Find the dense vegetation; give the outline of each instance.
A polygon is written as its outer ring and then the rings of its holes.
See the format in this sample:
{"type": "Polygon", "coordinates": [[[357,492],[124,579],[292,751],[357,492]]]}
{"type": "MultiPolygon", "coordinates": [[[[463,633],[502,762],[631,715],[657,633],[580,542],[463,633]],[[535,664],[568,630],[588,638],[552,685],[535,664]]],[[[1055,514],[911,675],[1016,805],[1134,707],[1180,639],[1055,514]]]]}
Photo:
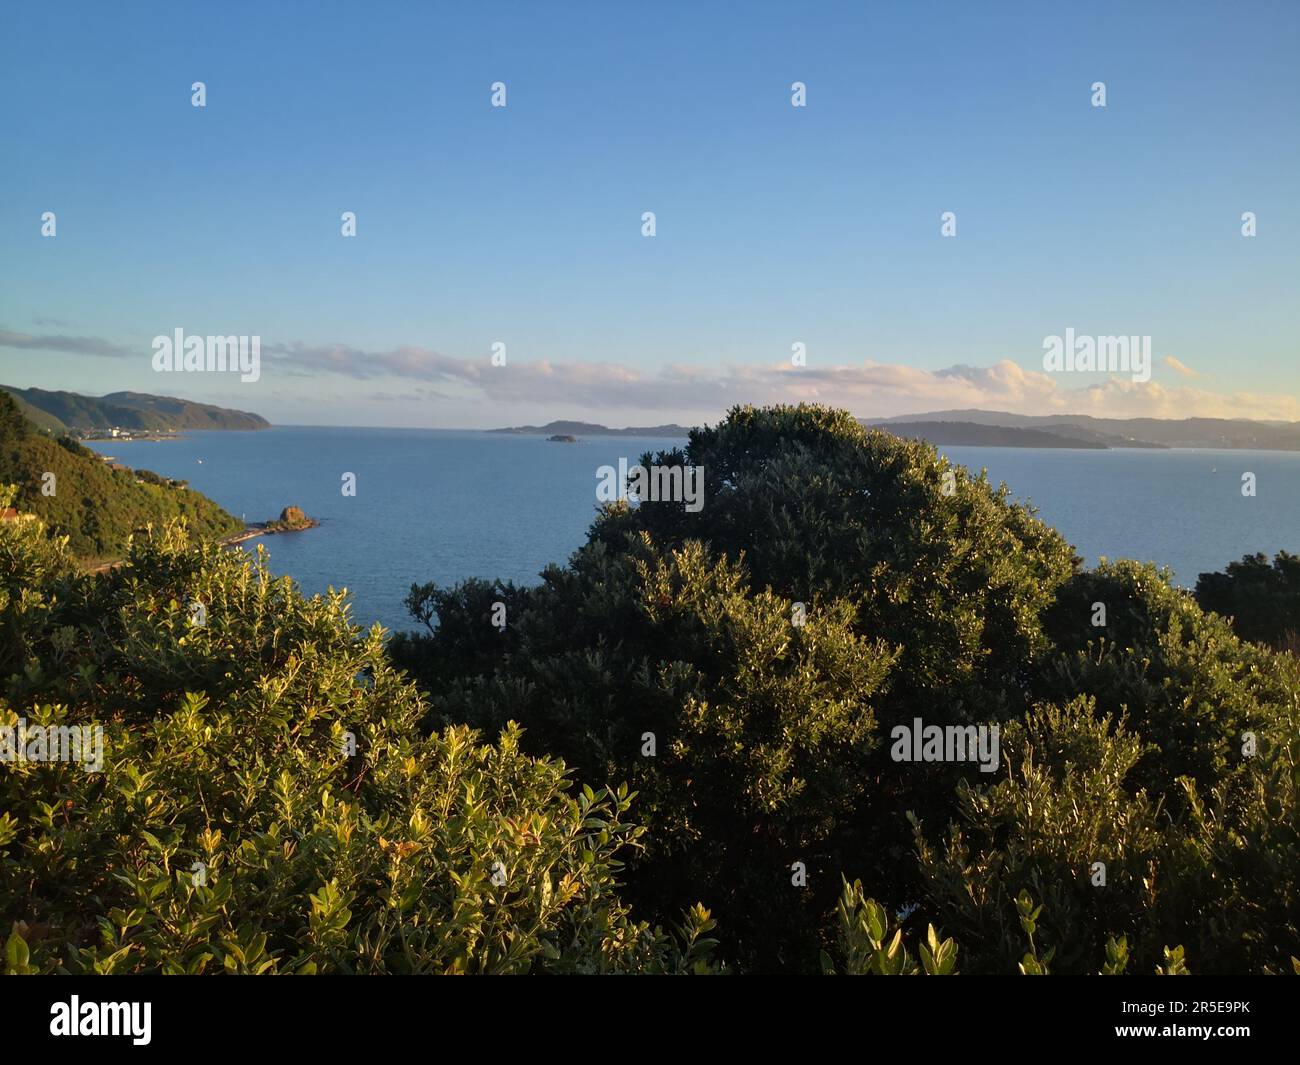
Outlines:
{"type": "Polygon", "coordinates": [[[581,549],[532,588],[474,579],[450,589],[414,586],[408,604],[425,631],[391,638],[351,626],[343,596],[304,598],[257,557],[196,542],[176,526],[134,539],[126,567],[87,577],[37,518],[0,524],[0,723],[103,725],[104,771],[42,761],[0,770],[0,914],[11,972],[367,972],[1286,973],[1300,966],[1300,660],[1245,640],[1152,567],[1122,561],[1086,571],[1067,543],[984,479],[951,466],[929,446],[864,429],[843,413],[800,407],[744,410],[644,464],[703,465],[707,502],[697,514],[671,502],[605,506],[581,549]],[[895,761],[891,730],[925,724],[1000,727],[999,761],[991,773],[968,761],[895,761]]]}
{"type": "Polygon", "coordinates": [[[427,632],[394,639],[390,653],[430,692],[434,723],[465,723],[491,730],[521,721],[526,749],[561,756],[592,784],[627,780],[640,795],[636,810],[648,827],[647,848],[630,862],[625,893],[639,913],[661,920],[698,897],[714,909],[724,956],[745,970],[808,970],[834,937],[843,878],[861,881],[919,934],[930,920],[961,943],[964,972],[1016,972],[1026,955],[1021,894],[1043,907],[1035,924],[1043,968],[1091,973],[1123,956],[1136,972],[1172,965],[1166,949],[1181,944],[1195,972],[1287,972],[1300,948],[1300,666],[1246,641],[1152,567],[1122,562],[1086,572],[1063,539],[984,480],[950,466],[930,446],[863,429],[845,413],[801,407],[735,411],[718,427],[694,431],[685,450],[644,456],[641,464],[704,466],[707,503],[697,514],[671,502],[608,505],[567,566],[549,568],[535,589],[471,580],[451,589],[415,586],[408,604],[427,632]],[[986,775],[969,763],[893,761],[890,730],[919,718],[927,724],[999,724],[1003,751],[998,771],[986,775]]]}
{"type": "Polygon", "coordinates": [[[612,889],[623,858],[638,849],[643,830],[627,820],[628,791],[576,789],[560,763],[521,754],[518,729],[507,729],[490,745],[463,727],[423,735],[416,724],[427,711],[415,689],[386,663],[379,630],[364,634],[348,623],[342,596],[304,600],[289,580],[270,577],[260,558],[193,543],[173,531],[134,542],[127,567],[94,577],[78,573],[63,541],[49,538],[36,518],[0,525],[0,725],[99,724],[105,729],[102,773],[63,763],[11,763],[0,772],[0,916],[8,942],[7,969],[22,972],[361,972],[688,971],[707,966],[709,918],[701,909],[678,915],[681,931],[669,935],[632,920],[612,889]]]}
{"type": "Polygon", "coordinates": [[[1195,590],[1197,600],[1203,609],[1221,614],[1231,619],[1235,631],[1244,638],[1300,655],[1300,556],[1281,550],[1270,564],[1266,554],[1245,555],[1240,562],[1229,563],[1225,573],[1204,573],[1199,576],[1195,590]]]}
{"type": "Polygon", "coordinates": [[[68,438],[55,439],[36,430],[8,394],[0,390],[0,483],[18,487],[14,504],[20,511],[39,515],[55,532],[68,536],[71,551],[84,559],[105,559],[122,557],[133,530],[179,517],[187,519],[191,533],[200,538],[216,538],[239,531],[243,524],[203,495],[168,482],[149,471],[113,470],[96,454],[68,438]]]}
{"type": "Polygon", "coordinates": [[[68,427],[57,417],[30,404],[13,390],[0,387],[0,394],[8,394],[20,413],[39,430],[49,435],[56,437],[67,433],[68,427]]]}

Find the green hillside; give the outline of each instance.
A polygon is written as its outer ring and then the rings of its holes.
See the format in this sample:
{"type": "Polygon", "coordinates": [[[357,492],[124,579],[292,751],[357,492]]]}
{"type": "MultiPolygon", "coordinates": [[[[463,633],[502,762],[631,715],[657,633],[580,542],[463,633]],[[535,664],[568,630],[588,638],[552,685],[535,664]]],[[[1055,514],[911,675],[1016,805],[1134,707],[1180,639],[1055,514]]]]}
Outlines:
{"type": "Polygon", "coordinates": [[[142,483],[133,471],[112,469],[91,451],[66,438],[56,440],[35,431],[14,398],[0,390],[0,484],[15,484],[19,491],[14,505],[21,512],[37,514],[57,532],[70,536],[70,549],[84,560],[116,558],[125,553],[128,538],[134,529],[179,517],[187,518],[195,534],[207,540],[240,531],[242,523],[201,494],[158,479],[160,483],[142,483]],[[54,494],[44,494],[42,486],[51,482],[54,494]],[[53,482],[44,476],[53,473],[53,482]]]}
{"type": "Polygon", "coordinates": [[[255,430],[269,428],[269,423],[259,415],[176,398],[131,392],[119,392],[100,397],[92,397],[64,391],[48,391],[34,388],[24,389],[0,386],[23,404],[57,420],[63,426],[79,429],[188,430],[255,430]]]}
{"type": "Polygon", "coordinates": [[[18,395],[11,393],[20,412],[38,428],[56,434],[61,434],[67,431],[67,426],[57,417],[32,405],[18,395]]]}

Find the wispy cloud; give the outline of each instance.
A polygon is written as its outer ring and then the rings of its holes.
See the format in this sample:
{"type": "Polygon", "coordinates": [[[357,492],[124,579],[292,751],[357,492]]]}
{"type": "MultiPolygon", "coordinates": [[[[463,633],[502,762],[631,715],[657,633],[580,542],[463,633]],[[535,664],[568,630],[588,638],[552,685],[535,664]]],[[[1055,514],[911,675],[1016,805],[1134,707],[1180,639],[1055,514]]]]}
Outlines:
{"type": "MultiPolygon", "coordinates": [[[[845,407],[864,417],[971,407],[1026,413],[1090,413],[1102,416],[1231,417],[1300,420],[1300,401],[1290,396],[1213,392],[1187,386],[1167,387],[1157,382],[1136,383],[1122,377],[1102,377],[1083,385],[1003,360],[984,367],[961,364],[934,370],[868,360],[858,364],[794,367],[787,364],[736,364],[720,367],[671,365],[652,373],[609,362],[516,361],[496,368],[486,359],[466,360],[413,345],[379,353],[338,345],[319,347],[296,344],[263,347],[273,357],[264,364],[273,372],[277,362],[292,373],[335,373],[358,378],[392,377],[457,385],[469,396],[503,404],[531,404],[565,411],[656,410],[672,415],[719,412],[736,403],[820,402],[845,407]]],[[[1181,376],[1196,375],[1176,359],[1165,363],[1181,376]]]]}
{"type": "Polygon", "coordinates": [[[102,338],[90,336],[36,335],[0,330],[0,347],[22,350],[37,350],[61,352],[67,354],[112,357],[121,357],[139,354],[136,350],[112,343],[102,338]]]}
{"type": "Polygon", "coordinates": [[[300,374],[334,373],[363,380],[381,377],[393,377],[430,381],[474,380],[487,365],[443,355],[431,349],[415,346],[403,346],[387,351],[368,351],[344,344],[309,345],[299,342],[264,343],[262,347],[262,356],[266,363],[300,374]]]}
{"type": "Polygon", "coordinates": [[[1180,375],[1192,378],[1200,378],[1207,376],[1187,366],[1175,357],[1166,355],[1162,357],[1162,364],[1180,375]]]}
{"type": "MultiPolygon", "coordinates": [[[[325,389],[329,378],[375,382],[375,388],[351,393],[357,401],[467,404],[545,410],[564,415],[628,411],[660,412],[669,420],[715,417],[736,403],[768,404],[807,401],[844,407],[865,418],[960,408],[981,408],[1029,414],[1072,413],[1125,417],[1211,417],[1300,420],[1300,399],[1286,395],[1215,392],[1185,384],[1168,387],[1155,380],[1139,384],[1123,376],[1050,375],[1004,359],[987,366],[960,364],[934,370],[878,361],[795,367],[783,362],[709,366],[672,364],[651,372],[616,363],[513,359],[505,366],[493,366],[488,358],[465,359],[413,344],[373,351],[343,343],[263,342],[262,351],[263,380],[319,379],[325,389]]],[[[0,330],[0,347],[63,352],[76,355],[149,357],[147,353],[92,336],[37,336],[0,330]]],[[[1171,355],[1162,364],[1180,378],[1204,378],[1171,355]]]]}

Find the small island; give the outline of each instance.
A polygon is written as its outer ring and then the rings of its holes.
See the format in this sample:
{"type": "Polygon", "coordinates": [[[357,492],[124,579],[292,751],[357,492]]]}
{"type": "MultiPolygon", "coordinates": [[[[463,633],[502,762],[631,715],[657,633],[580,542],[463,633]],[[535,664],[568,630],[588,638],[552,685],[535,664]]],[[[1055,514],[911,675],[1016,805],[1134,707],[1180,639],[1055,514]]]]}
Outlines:
{"type": "Polygon", "coordinates": [[[282,509],[279,519],[262,524],[262,531],[268,533],[298,531],[317,526],[320,522],[308,517],[299,507],[290,505],[282,509]]]}
{"type": "Polygon", "coordinates": [[[265,535],[300,531],[318,526],[319,521],[306,515],[299,507],[290,505],[283,508],[278,519],[260,523],[252,523],[243,531],[222,541],[227,546],[265,535]]]}
{"type": "Polygon", "coordinates": [[[564,434],[557,434],[547,437],[548,442],[577,443],[580,442],[576,436],[564,434]]]}

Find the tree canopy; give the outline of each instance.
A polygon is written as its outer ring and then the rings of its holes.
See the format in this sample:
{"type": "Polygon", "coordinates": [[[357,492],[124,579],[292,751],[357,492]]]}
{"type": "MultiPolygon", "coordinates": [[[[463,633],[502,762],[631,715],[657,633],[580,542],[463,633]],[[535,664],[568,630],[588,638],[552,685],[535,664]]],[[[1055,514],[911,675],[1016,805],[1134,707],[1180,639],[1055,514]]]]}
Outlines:
{"type": "Polygon", "coordinates": [[[585,781],[631,781],[648,846],[630,862],[625,893],[641,913],[660,919],[697,897],[714,909],[724,954],[744,970],[811,970],[845,927],[845,881],[860,881],[916,934],[932,919],[961,944],[966,971],[1015,971],[1026,949],[1021,895],[1043,908],[1036,924],[1042,969],[1093,973],[1122,955],[1142,972],[1169,965],[1165,950],[1182,944],[1199,971],[1283,971],[1300,950],[1296,787],[1300,676],[1295,660],[1246,642],[1153,567],[1124,562],[1086,571],[1068,543],[986,478],[952,466],[930,446],[865,429],[844,412],[804,406],[734,410],[719,426],[693,431],[685,448],[642,457],[641,464],[703,466],[706,504],[697,513],[669,500],[610,504],[600,510],[585,545],[532,588],[475,580],[450,589],[415,585],[408,604],[426,631],[393,639],[389,652],[429,692],[433,721],[492,729],[520,721],[526,748],[563,757],[585,781]],[[893,761],[889,735],[919,719],[930,725],[1000,727],[1003,755],[990,775],[969,763],[893,761]],[[495,604],[505,606],[506,627],[491,624],[495,604]]]}

